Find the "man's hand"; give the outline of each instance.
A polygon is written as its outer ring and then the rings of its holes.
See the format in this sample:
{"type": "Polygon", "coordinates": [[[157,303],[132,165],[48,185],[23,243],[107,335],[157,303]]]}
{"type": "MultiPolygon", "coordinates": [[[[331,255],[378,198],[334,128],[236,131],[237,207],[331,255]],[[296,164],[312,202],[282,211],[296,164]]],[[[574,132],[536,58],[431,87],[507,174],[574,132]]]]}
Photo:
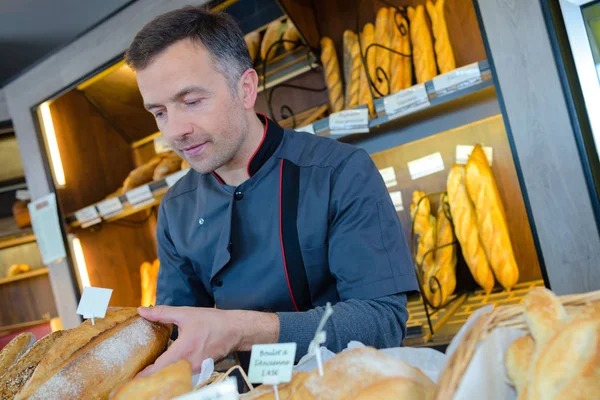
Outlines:
{"type": "Polygon", "coordinates": [[[138,313],[145,319],[156,322],[171,323],[178,326],[178,337],[168,350],[159,357],[156,361],[141,372],[137,376],[146,376],[150,375],[166,366],[182,359],[186,359],[191,362],[193,373],[199,373],[202,361],[207,358],[212,358],[217,361],[236,351],[249,351],[253,344],[266,343],[276,343],[279,335],[279,319],[277,314],[273,314],[249,311],[221,310],[210,308],[178,307],[158,306],[150,308],[142,307],[138,308],[138,313]]]}

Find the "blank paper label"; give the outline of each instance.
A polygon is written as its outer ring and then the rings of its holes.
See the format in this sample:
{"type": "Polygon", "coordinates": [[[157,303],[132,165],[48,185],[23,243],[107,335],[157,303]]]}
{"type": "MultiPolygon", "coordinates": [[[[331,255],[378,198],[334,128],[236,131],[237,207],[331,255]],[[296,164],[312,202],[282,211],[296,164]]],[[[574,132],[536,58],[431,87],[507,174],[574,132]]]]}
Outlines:
{"type": "Polygon", "coordinates": [[[384,180],[386,187],[393,187],[397,185],[397,181],[395,172],[394,167],[389,167],[379,170],[379,171],[384,180]]]}
{"type": "Polygon", "coordinates": [[[402,195],[400,191],[395,191],[390,193],[390,196],[394,205],[395,209],[399,212],[404,210],[403,206],[402,195]]]}
{"type": "Polygon", "coordinates": [[[114,197],[103,201],[97,204],[97,207],[101,215],[106,218],[119,212],[123,211],[123,205],[118,197],[114,197]]]}
{"type": "Polygon", "coordinates": [[[441,153],[437,152],[413,161],[409,162],[408,166],[411,177],[414,180],[442,171],[445,169],[441,153]]]}
{"type": "Polygon", "coordinates": [[[391,120],[427,107],[430,105],[429,98],[424,84],[417,84],[410,88],[406,89],[385,97],[383,101],[386,113],[391,120]]]}
{"type": "Polygon", "coordinates": [[[76,212],[75,215],[77,220],[80,224],[83,229],[101,222],[101,219],[97,211],[95,206],[90,206],[76,212]]]}
{"type": "Polygon", "coordinates": [[[126,196],[129,203],[134,206],[140,206],[152,201],[154,199],[151,191],[149,185],[144,185],[126,192],[126,196]]]}

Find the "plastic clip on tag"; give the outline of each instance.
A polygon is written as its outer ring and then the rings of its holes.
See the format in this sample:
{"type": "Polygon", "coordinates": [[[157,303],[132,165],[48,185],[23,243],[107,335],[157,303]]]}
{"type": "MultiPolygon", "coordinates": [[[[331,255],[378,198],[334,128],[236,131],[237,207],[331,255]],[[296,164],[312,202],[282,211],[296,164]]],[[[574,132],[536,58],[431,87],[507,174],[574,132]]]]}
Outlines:
{"type": "Polygon", "coordinates": [[[320,349],[320,345],[326,342],[326,333],[323,329],[327,321],[333,313],[333,309],[328,301],[326,305],[324,313],[317,328],[314,339],[311,342],[309,346],[309,353],[314,353],[316,357],[319,375],[322,376],[324,375],[323,367],[320,349]]]}

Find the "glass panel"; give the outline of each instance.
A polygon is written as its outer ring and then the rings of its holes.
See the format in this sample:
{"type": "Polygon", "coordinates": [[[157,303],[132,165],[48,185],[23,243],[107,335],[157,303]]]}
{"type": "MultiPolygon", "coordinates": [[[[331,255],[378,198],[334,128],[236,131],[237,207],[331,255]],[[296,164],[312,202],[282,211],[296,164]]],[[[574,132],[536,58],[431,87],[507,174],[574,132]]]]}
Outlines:
{"type": "Polygon", "coordinates": [[[600,80],[600,2],[595,2],[582,8],[583,17],[594,61],[599,80],[600,80]]]}

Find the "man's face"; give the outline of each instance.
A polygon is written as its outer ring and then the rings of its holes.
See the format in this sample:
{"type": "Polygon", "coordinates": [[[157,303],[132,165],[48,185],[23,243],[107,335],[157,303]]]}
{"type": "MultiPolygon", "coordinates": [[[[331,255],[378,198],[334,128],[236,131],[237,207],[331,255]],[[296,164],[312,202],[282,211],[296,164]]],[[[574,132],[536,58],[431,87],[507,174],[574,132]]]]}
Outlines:
{"type": "Polygon", "coordinates": [[[241,148],[247,135],[248,127],[244,103],[244,92],[239,85],[232,91],[224,75],[217,71],[208,51],[202,46],[194,43],[190,40],[183,40],[173,44],[161,53],[144,69],[137,71],[137,82],[147,110],[154,115],[159,129],[163,134],[168,144],[195,169],[201,173],[209,173],[229,163],[241,148]]]}

